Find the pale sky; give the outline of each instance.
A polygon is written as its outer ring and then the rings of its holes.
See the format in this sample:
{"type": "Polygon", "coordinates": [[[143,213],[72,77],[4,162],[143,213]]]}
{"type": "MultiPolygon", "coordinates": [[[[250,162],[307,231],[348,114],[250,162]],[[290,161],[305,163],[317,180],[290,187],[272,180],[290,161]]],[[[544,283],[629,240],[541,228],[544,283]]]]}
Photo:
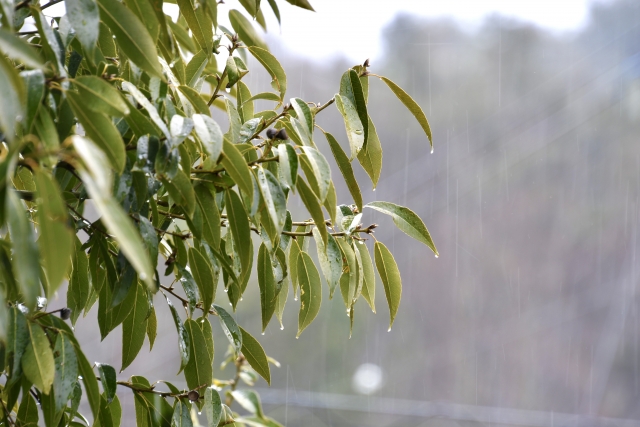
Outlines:
{"type": "MultiPolygon", "coordinates": [[[[477,25],[485,16],[496,13],[533,22],[543,27],[558,30],[574,29],[584,23],[587,17],[589,4],[595,1],[608,1],[606,0],[314,0],[310,0],[317,12],[313,13],[283,3],[280,7],[282,18],[281,40],[287,47],[300,54],[317,58],[332,56],[341,53],[352,60],[361,61],[366,58],[375,58],[378,53],[381,30],[400,12],[406,12],[414,15],[428,17],[451,16],[472,26],[477,25]]],[[[268,7],[267,1],[263,1],[263,10],[266,16],[270,33],[280,34],[276,21],[268,7]]],[[[228,7],[234,7],[237,0],[226,0],[228,7]]]]}

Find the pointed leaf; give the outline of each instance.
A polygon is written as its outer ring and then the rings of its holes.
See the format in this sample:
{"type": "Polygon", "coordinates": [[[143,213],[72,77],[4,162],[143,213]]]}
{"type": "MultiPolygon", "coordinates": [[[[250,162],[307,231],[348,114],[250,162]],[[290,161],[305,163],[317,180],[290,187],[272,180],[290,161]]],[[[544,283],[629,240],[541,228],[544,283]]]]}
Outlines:
{"type": "Polygon", "coordinates": [[[375,261],[377,269],[383,283],[390,312],[390,321],[389,330],[390,330],[395,318],[401,298],[402,287],[400,273],[393,257],[391,253],[385,245],[377,241],[374,246],[375,254],[375,261]]]}
{"type": "Polygon", "coordinates": [[[247,197],[252,198],[253,194],[253,180],[251,176],[251,172],[243,156],[235,145],[230,142],[225,138],[223,144],[223,151],[224,155],[220,163],[221,163],[225,170],[247,197]]]}
{"type": "Polygon", "coordinates": [[[364,145],[364,128],[360,119],[356,108],[349,98],[336,94],[335,99],[336,107],[343,117],[351,150],[350,161],[360,152],[364,145]]]}
{"type": "Polygon", "coordinates": [[[189,336],[190,342],[190,357],[188,362],[184,369],[186,379],[188,387],[192,390],[202,386],[210,386],[213,374],[212,367],[202,330],[195,321],[191,319],[187,319],[185,323],[185,328],[189,336]]]}
{"type": "Polygon", "coordinates": [[[242,41],[249,47],[257,47],[268,50],[267,46],[248,19],[242,15],[242,13],[234,9],[229,11],[229,19],[233,28],[239,36],[242,41]]]}
{"type": "Polygon", "coordinates": [[[425,225],[418,215],[408,208],[388,202],[377,201],[369,203],[365,206],[391,216],[397,227],[403,232],[426,245],[438,256],[439,254],[425,225]]]}
{"type": "Polygon", "coordinates": [[[240,352],[243,345],[243,336],[241,330],[233,318],[226,310],[219,306],[214,304],[214,309],[218,314],[220,321],[222,329],[230,343],[233,347],[237,356],[240,352]]]}
{"type": "Polygon", "coordinates": [[[205,411],[208,423],[207,426],[210,427],[217,427],[221,419],[223,411],[222,404],[218,391],[212,387],[208,387],[205,392],[205,411]]]}
{"type": "Polygon", "coordinates": [[[225,193],[225,203],[229,225],[235,247],[238,252],[243,270],[243,275],[250,274],[247,268],[250,265],[251,251],[249,244],[251,237],[251,231],[247,214],[239,197],[235,191],[228,189],[225,193]]]}
{"type": "Polygon", "coordinates": [[[284,181],[291,189],[295,189],[298,172],[298,156],[291,144],[283,143],[278,145],[278,151],[280,170],[280,174],[284,177],[284,181]]]}
{"type": "Polygon", "coordinates": [[[304,152],[313,172],[313,174],[317,183],[319,192],[318,196],[321,203],[325,201],[331,184],[331,174],[330,167],[325,157],[315,148],[306,146],[301,148],[304,152]]]}
{"type": "Polygon", "coordinates": [[[194,130],[207,154],[215,164],[218,160],[222,151],[223,143],[223,134],[218,124],[209,116],[202,114],[194,114],[192,117],[194,124],[194,130]]]}
{"type": "Polygon", "coordinates": [[[264,48],[256,46],[250,46],[248,49],[253,56],[260,62],[270,75],[272,79],[271,85],[274,90],[278,90],[280,94],[280,102],[284,99],[287,87],[287,80],[285,72],[283,68],[276,58],[269,51],[264,48]]]}
{"type": "Polygon", "coordinates": [[[372,181],[374,190],[376,187],[380,176],[382,165],[382,148],[374,124],[369,117],[368,134],[368,138],[366,146],[357,154],[358,160],[372,181]]]}
{"type": "Polygon", "coordinates": [[[219,248],[220,244],[220,214],[213,195],[207,187],[203,185],[195,186],[194,188],[197,203],[203,216],[203,236],[205,241],[213,248],[219,248]]]}
{"type": "Polygon", "coordinates": [[[342,254],[340,250],[340,247],[333,236],[329,234],[328,237],[328,245],[325,247],[317,227],[312,230],[317,247],[317,253],[321,269],[329,287],[330,293],[330,298],[332,298],[335,288],[338,284],[342,273],[342,254]]]}
{"type": "Polygon", "coordinates": [[[44,65],[44,61],[30,43],[19,37],[4,29],[0,29],[0,51],[12,59],[23,63],[30,68],[42,68],[44,65]]]}
{"type": "Polygon", "coordinates": [[[165,178],[161,178],[162,183],[166,188],[173,201],[184,209],[188,216],[192,216],[194,212],[196,204],[195,193],[189,178],[182,170],[178,170],[175,176],[170,180],[165,178]]]}
{"type": "Polygon", "coordinates": [[[242,353],[245,357],[252,368],[270,384],[270,369],[268,359],[262,347],[257,340],[241,327],[240,328],[242,335],[243,342],[242,347],[242,353]]]}
{"type": "Polygon", "coordinates": [[[149,305],[145,288],[135,283],[135,287],[136,297],[135,295],[134,305],[126,319],[124,320],[122,330],[122,365],[121,372],[129,366],[135,359],[143,345],[147,329],[147,316],[149,312],[149,305]]]}
{"type": "Polygon", "coordinates": [[[353,68],[343,74],[340,85],[340,95],[349,99],[355,107],[364,131],[364,145],[365,147],[368,139],[368,116],[365,95],[358,74],[353,68]]]}
{"type": "Polygon", "coordinates": [[[363,285],[362,294],[374,313],[375,313],[375,277],[373,265],[369,251],[366,245],[363,243],[358,242],[355,246],[359,252],[361,263],[362,261],[363,278],[364,282],[363,285]]]}
{"type": "Polygon", "coordinates": [[[215,297],[216,284],[214,282],[214,276],[212,267],[206,257],[198,250],[192,247],[189,250],[188,256],[192,274],[198,286],[199,293],[202,300],[202,308],[208,312],[215,297]]]}
{"type": "Polygon", "coordinates": [[[270,171],[265,169],[258,165],[257,172],[258,183],[263,197],[262,197],[272,221],[275,226],[277,234],[280,234],[283,229],[286,218],[286,197],[284,192],[280,186],[280,183],[270,171]]]}
{"type": "Polygon", "coordinates": [[[298,279],[300,283],[300,296],[301,306],[298,319],[298,329],[297,336],[299,337],[303,330],[310,325],[317,315],[320,308],[322,296],[320,277],[311,257],[305,252],[301,252],[298,258],[297,265],[297,269],[298,279]]]}
{"type": "Polygon", "coordinates": [[[107,364],[96,363],[100,376],[101,382],[104,392],[104,396],[108,402],[106,403],[111,403],[116,395],[117,387],[117,382],[116,373],[115,369],[111,366],[107,364]]]}
{"type": "Polygon", "coordinates": [[[181,369],[187,364],[190,358],[190,343],[189,336],[186,331],[182,321],[177,311],[169,299],[165,296],[166,300],[171,312],[178,334],[178,341],[179,351],[181,358],[181,369]]]}
{"type": "Polygon", "coordinates": [[[213,44],[213,35],[212,22],[207,14],[203,13],[202,9],[198,10],[191,0],[177,0],[180,11],[190,29],[193,36],[203,51],[208,52],[212,52],[213,44]]]}
{"type": "Polygon", "coordinates": [[[262,331],[264,332],[275,311],[277,292],[276,282],[274,278],[271,258],[265,245],[261,244],[258,254],[257,268],[258,272],[258,280],[260,291],[260,296],[262,320],[262,331]]]}
{"type": "Polygon", "coordinates": [[[97,2],[94,0],[65,0],[65,5],[68,18],[75,32],[75,36],[89,55],[93,54],[96,44],[98,40],[100,23],[100,14],[97,2]]]}
{"type": "Polygon", "coordinates": [[[321,206],[316,196],[306,182],[302,179],[298,177],[297,184],[297,188],[300,196],[305,206],[311,215],[320,233],[322,240],[326,246],[328,238],[328,233],[326,228],[321,206]]]}
{"type": "Polygon", "coordinates": [[[348,188],[359,211],[362,211],[362,197],[361,192],[348,157],[336,139],[329,132],[324,132],[325,136],[333,154],[337,164],[344,178],[348,188]]]}
{"type": "Polygon", "coordinates": [[[58,333],[56,340],[54,350],[55,373],[53,387],[56,412],[58,412],[65,407],[70,396],[78,379],[78,366],[75,351],[71,342],[63,333],[58,333]]]}
{"type": "Polygon", "coordinates": [[[86,101],[84,105],[88,108],[95,112],[103,113],[108,115],[121,117],[125,115],[129,114],[129,108],[117,89],[102,79],[94,76],[83,76],[76,78],[73,82],[81,97],[86,101]]]}

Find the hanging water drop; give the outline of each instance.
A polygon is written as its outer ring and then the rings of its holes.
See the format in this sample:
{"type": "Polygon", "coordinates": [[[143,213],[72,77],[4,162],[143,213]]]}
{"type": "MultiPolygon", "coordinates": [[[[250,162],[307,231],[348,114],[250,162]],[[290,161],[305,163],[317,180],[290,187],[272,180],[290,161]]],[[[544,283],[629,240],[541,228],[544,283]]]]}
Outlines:
{"type": "Polygon", "coordinates": [[[226,87],[225,90],[226,93],[230,93],[231,92],[231,88],[230,87],[226,87]]]}
{"type": "Polygon", "coordinates": [[[228,288],[225,288],[224,291],[226,294],[228,292],[228,288]]]}
{"type": "Polygon", "coordinates": [[[264,330],[261,334],[262,335],[264,336],[265,334],[264,330]]]}
{"type": "Polygon", "coordinates": [[[281,324],[280,330],[284,330],[284,326],[282,325],[281,324]]]}
{"type": "Polygon", "coordinates": [[[296,295],[294,298],[294,301],[298,301],[298,297],[296,295]]]}
{"type": "Polygon", "coordinates": [[[439,255],[437,254],[435,254],[435,258],[439,258],[439,255]]]}
{"type": "Polygon", "coordinates": [[[388,332],[391,332],[391,327],[389,327],[388,330],[388,332]]]}
{"type": "Polygon", "coordinates": [[[433,154],[434,153],[434,149],[432,146],[431,149],[430,153],[433,154]]]}

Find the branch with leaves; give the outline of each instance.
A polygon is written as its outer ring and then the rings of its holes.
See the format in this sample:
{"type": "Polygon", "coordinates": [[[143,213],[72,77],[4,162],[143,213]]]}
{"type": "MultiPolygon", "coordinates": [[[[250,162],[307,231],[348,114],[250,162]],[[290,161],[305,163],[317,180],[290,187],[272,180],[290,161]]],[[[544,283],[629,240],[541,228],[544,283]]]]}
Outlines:
{"type": "MultiPolygon", "coordinates": [[[[82,399],[88,403],[94,423],[106,427],[120,424],[118,387],[132,390],[137,422],[148,427],[192,426],[192,406],[205,413],[209,425],[281,425],[264,415],[258,395],[250,388],[261,378],[270,384],[272,363],[256,338],[236,323],[218,299],[225,298],[235,311],[254,272],[260,289],[260,324],[250,327],[264,332],[275,315],[281,325],[290,290],[299,299],[297,337],[315,320],[321,306],[323,280],[332,298],[337,288],[354,325],[354,303],[363,298],[375,313],[375,291],[381,281],[389,308],[391,328],[401,300],[401,276],[391,251],[373,235],[377,225],[362,226],[364,207],[389,215],[401,230],[438,253],[425,224],[411,209],[381,200],[365,204],[353,168],[360,163],[375,189],[382,171],[382,146],[367,108],[370,76],[382,80],[420,123],[432,148],[431,130],[421,107],[402,89],[387,78],[368,72],[369,62],[349,68],[335,84],[339,91],[322,105],[295,98],[286,100],[287,80],[285,70],[263,40],[252,21],[265,28],[263,12],[268,6],[279,17],[278,2],[240,2],[245,10],[227,10],[232,28],[218,26],[218,16],[227,6],[222,2],[203,0],[195,11],[191,3],[179,0],[180,18],[175,24],[153,1],[65,0],[66,16],[51,20],[41,12],[60,0],[42,5],[26,0],[0,6],[0,91],[3,95],[0,121],[0,354],[2,386],[0,424],[5,425],[90,425],[87,415],[78,412],[82,399]],[[138,376],[117,380],[114,366],[88,362],[72,327],[96,305],[101,339],[122,325],[122,371],[132,364],[148,340],[150,351],[159,333],[175,334],[186,390],[138,376]],[[212,315],[230,343],[222,365],[235,365],[233,379],[213,378],[214,351],[212,315]],[[273,91],[253,93],[245,81],[248,54],[270,75],[273,91]],[[332,104],[343,118],[348,149],[316,122],[332,104]],[[176,331],[158,331],[156,304],[168,305],[176,331]],[[339,204],[331,163],[336,164],[353,203],[339,204]],[[67,281],[66,308],[47,311],[47,301],[67,281]],[[306,221],[293,220],[289,207],[296,197],[304,204],[306,221]],[[224,133],[211,114],[210,107],[223,109],[230,126],[224,133]],[[26,18],[33,19],[37,30],[21,31],[26,18]],[[326,142],[334,159],[327,159],[317,146],[326,142]],[[257,111],[259,100],[273,103],[273,108],[257,111]],[[98,215],[96,220],[87,208],[89,202],[98,215]],[[313,240],[318,264],[310,254],[313,240]]],[[[286,1],[312,11],[307,0],[286,1]]]]}

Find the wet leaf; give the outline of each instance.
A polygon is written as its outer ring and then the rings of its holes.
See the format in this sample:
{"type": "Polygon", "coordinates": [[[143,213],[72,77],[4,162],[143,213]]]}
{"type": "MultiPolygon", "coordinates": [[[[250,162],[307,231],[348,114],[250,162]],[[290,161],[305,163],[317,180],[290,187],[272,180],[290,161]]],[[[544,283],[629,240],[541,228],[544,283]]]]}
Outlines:
{"type": "Polygon", "coordinates": [[[329,132],[324,132],[325,136],[333,154],[337,164],[344,178],[348,188],[359,211],[362,211],[362,197],[361,192],[353,171],[350,160],[336,139],[329,132]]]}
{"type": "Polygon", "coordinates": [[[42,68],[44,65],[44,61],[30,43],[19,37],[4,29],[0,29],[0,51],[13,60],[19,61],[31,68],[42,68]]]}
{"type": "Polygon", "coordinates": [[[226,310],[219,306],[214,304],[214,309],[218,314],[222,329],[230,343],[233,347],[237,356],[240,352],[243,344],[243,336],[241,330],[233,318],[226,310]]]}
{"type": "Polygon", "coordinates": [[[208,423],[207,426],[210,427],[217,427],[221,419],[223,411],[222,404],[220,397],[217,390],[212,387],[208,387],[205,392],[205,411],[208,423]]]}
{"type": "Polygon", "coordinates": [[[360,119],[356,108],[349,98],[336,94],[335,99],[336,107],[343,117],[351,150],[351,154],[349,158],[352,161],[364,146],[365,141],[364,136],[364,128],[360,119]]]}
{"type": "Polygon", "coordinates": [[[216,285],[214,282],[214,275],[212,267],[206,257],[198,250],[193,247],[189,249],[189,264],[194,278],[198,286],[199,293],[202,300],[202,308],[208,312],[215,297],[216,285]]]}
{"type": "Polygon", "coordinates": [[[328,245],[325,247],[318,230],[315,227],[312,231],[317,248],[318,257],[321,269],[329,287],[330,295],[330,299],[332,298],[335,288],[338,284],[342,273],[342,255],[340,247],[333,236],[329,234],[328,237],[328,245]]]}
{"type": "Polygon", "coordinates": [[[374,246],[374,256],[377,269],[383,283],[386,297],[390,312],[390,322],[389,328],[390,330],[395,318],[401,298],[402,288],[400,273],[393,257],[391,253],[385,245],[377,241],[374,246]]]}
{"type": "Polygon", "coordinates": [[[56,413],[65,407],[70,396],[78,379],[78,365],[75,351],[71,342],[62,332],[57,335],[54,350],[54,354],[55,372],[53,386],[55,406],[56,413]]]}
{"type": "Polygon", "coordinates": [[[298,173],[298,156],[293,147],[290,144],[284,143],[277,146],[278,152],[280,169],[280,173],[284,179],[284,182],[288,185],[290,189],[295,189],[298,173]]]}
{"type": "Polygon", "coordinates": [[[111,403],[114,398],[116,394],[117,388],[117,383],[116,372],[114,368],[108,364],[96,363],[100,376],[101,383],[104,391],[104,396],[106,399],[107,403],[111,403]]]}
{"type": "Polygon", "coordinates": [[[243,156],[237,148],[230,142],[226,139],[224,139],[223,146],[223,151],[224,155],[221,161],[222,165],[233,180],[250,200],[253,196],[253,180],[251,176],[251,172],[243,156]]]}
{"type": "Polygon", "coordinates": [[[190,342],[190,355],[189,360],[184,369],[185,377],[188,387],[192,390],[202,386],[210,386],[213,374],[212,367],[205,341],[205,339],[202,331],[195,321],[191,319],[187,319],[185,323],[185,328],[189,336],[190,342]]]}
{"type": "Polygon", "coordinates": [[[252,368],[270,384],[270,369],[268,359],[262,347],[257,340],[246,331],[240,327],[243,339],[242,349],[242,353],[245,357],[252,368]]]}
{"type": "Polygon", "coordinates": [[[178,345],[181,358],[181,371],[188,362],[190,358],[190,350],[191,346],[190,342],[189,337],[185,329],[182,321],[177,311],[169,299],[165,296],[166,300],[171,312],[178,335],[178,345]]]}
{"type": "Polygon", "coordinates": [[[369,131],[367,144],[357,155],[358,160],[372,181],[374,190],[376,187],[380,176],[382,165],[382,148],[374,125],[370,118],[368,127],[369,131]]]}
{"type": "Polygon", "coordinates": [[[229,19],[233,28],[239,36],[242,41],[249,47],[256,47],[268,50],[267,46],[248,19],[242,15],[242,13],[234,9],[229,11],[229,19]]]}
{"type": "Polygon", "coordinates": [[[121,372],[129,366],[135,359],[144,344],[144,340],[147,332],[147,318],[149,311],[149,306],[145,288],[135,283],[135,294],[134,304],[129,314],[123,323],[122,332],[122,363],[121,372]]]}
{"type": "Polygon", "coordinates": [[[104,80],[95,76],[82,76],[73,80],[74,85],[87,108],[98,113],[103,113],[112,116],[122,117],[129,114],[129,107],[116,88],[109,84],[104,80]]]}
{"type": "Polygon", "coordinates": [[[273,273],[272,261],[268,251],[265,245],[261,244],[258,253],[257,269],[258,271],[258,282],[260,290],[260,296],[262,320],[262,331],[264,332],[275,311],[276,305],[277,291],[276,282],[273,273]]]}
{"type": "Polygon", "coordinates": [[[365,243],[356,243],[355,246],[359,252],[360,258],[357,259],[362,262],[363,280],[364,281],[363,285],[362,294],[374,313],[375,313],[375,277],[373,265],[369,251],[365,243]]]}
{"type": "Polygon", "coordinates": [[[368,116],[365,95],[358,74],[355,70],[351,69],[343,74],[340,85],[340,95],[348,98],[355,107],[364,131],[364,143],[363,147],[365,147],[368,139],[368,116]]]}
{"type": "Polygon", "coordinates": [[[311,257],[305,252],[301,252],[297,261],[297,272],[300,285],[300,296],[301,306],[298,319],[298,329],[297,336],[299,337],[303,330],[310,325],[317,315],[319,311],[321,303],[322,295],[320,277],[311,257]]]}
{"type": "Polygon", "coordinates": [[[300,196],[305,206],[311,215],[314,221],[318,225],[318,229],[322,238],[323,244],[327,244],[328,237],[327,236],[328,233],[325,224],[321,206],[316,196],[308,185],[304,180],[299,178],[297,181],[297,188],[300,196]]]}
{"type": "Polygon", "coordinates": [[[263,418],[264,416],[260,399],[256,392],[252,390],[235,390],[231,392],[231,394],[236,402],[246,410],[260,418],[263,418]]]}
{"type": "Polygon", "coordinates": [[[195,132],[201,142],[203,147],[207,154],[215,164],[222,153],[223,143],[223,134],[218,124],[209,116],[201,114],[194,114],[192,118],[194,125],[195,132]]]}

